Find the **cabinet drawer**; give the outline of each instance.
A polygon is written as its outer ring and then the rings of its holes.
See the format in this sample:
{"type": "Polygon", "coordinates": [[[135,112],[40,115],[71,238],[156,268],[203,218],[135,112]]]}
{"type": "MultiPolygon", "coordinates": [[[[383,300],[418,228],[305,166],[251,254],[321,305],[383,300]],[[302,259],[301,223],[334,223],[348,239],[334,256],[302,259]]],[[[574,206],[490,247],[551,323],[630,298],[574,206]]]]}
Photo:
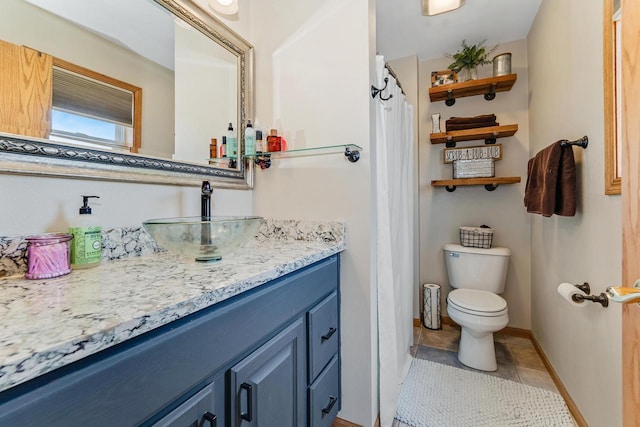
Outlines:
{"type": "Polygon", "coordinates": [[[308,312],[309,338],[309,382],[311,383],[322,370],[333,356],[338,352],[339,343],[338,318],[338,302],[337,293],[334,292],[308,312]]]}
{"type": "Polygon", "coordinates": [[[219,418],[215,413],[215,393],[214,384],[211,383],[162,419],[153,425],[153,427],[183,427],[197,425],[195,426],[215,427],[222,426],[222,422],[218,423],[219,418]]]}
{"type": "Polygon", "coordinates": [[[309,403],[310,427],[330,427],[332,424],[340,408],[340,387],[339,382],[340,376],[338,358],[336,354],[326,368],[309,388],[309,403]]]}

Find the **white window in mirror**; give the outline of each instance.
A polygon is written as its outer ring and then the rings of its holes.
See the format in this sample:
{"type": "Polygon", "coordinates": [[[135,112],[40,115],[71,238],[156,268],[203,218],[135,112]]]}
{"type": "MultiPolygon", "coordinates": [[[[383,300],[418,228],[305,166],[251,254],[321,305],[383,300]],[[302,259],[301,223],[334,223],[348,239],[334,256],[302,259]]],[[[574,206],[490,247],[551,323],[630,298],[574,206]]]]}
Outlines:
{"type": "Polygon", "coordinates": [[[50,136],[50,140],[61,142],[68,142],[93,148],[117,148],[129,151],[133,143],[133,127],[129,125],[118,124],[110,121],[97,118],[93,118],[85,115],[59,109],[54,106],[52,113],[52,130],[50,136]]]}
{"type": "Polygon", "coordinates": [[[141,97],[141,89],[58,59],[54,59],[52,86],[52,128],[50,136],[51,140],[76,144],[90,147],[137,152],[140,144],[136,136],[136,127],[141,127],[138,119],[140,115],[135,100],[141,97]]]}

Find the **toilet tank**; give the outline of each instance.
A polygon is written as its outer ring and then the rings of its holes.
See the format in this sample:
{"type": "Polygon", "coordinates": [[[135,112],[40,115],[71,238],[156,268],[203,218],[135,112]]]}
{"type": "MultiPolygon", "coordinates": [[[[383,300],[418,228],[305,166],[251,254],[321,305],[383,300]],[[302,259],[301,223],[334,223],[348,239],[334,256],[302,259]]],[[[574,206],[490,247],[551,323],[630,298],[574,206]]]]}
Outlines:
{"type": "Polygon", "coordinates": [[[508,265],[511,252],[509,248],[494,248],[486,249],[467,247],[456,244],[444,244],[445,261],[450,285],[454,288],[476,289],[501,294],[504,290],[508,265]]]}

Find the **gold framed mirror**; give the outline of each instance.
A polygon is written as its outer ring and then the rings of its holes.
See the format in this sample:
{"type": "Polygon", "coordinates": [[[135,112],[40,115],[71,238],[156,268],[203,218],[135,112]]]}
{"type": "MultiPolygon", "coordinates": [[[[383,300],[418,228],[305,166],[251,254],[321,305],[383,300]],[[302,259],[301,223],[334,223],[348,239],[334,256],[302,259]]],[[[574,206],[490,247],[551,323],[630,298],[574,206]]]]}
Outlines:
{"type": "MultiPolygon", "coordinates": [[[[199,6],[199,2],[190,0],[103,0],[91,2],[92,10],[101,2],[105,8],[121,7],[111,13],[109,22],[118,24],[117,29],[93,28],[87,24],[73,21],[71,12],[65,17],[44,9],[53,3],[69,3],[76,10],[86,3],[73,0],[54,2],[43,0],[7,0],[6,10],[10,12],[0,17],[0,39],[21,47],[31,48],[39,56],[46,54],[142,88],[142,137],[140,147],[122,149],[69,141],[54,140],[26,132],[5,130],[0,135],[0,173],[58,176],[181,185],[199,185],[203,179],[218,187],[249,189],[253,187],[253,165],[241,156],[244,127],[253,114],[253,46],[199,6]],[[230,122],[237,131],[237,159],[211,159],[210,144],[214,137],[221,143],[230,122]],[[151,50],[170,50],[172,54],[167,64],[144,55],[132,48],[136,37],[147,44],[151,50]],[[125,57],[133,53],[125,52],[126,47],[143,57],[129,68],[111,61],[113,57],[125,57]],[[155,92],[149,82],[159,80],[158,75],[168,75],[171,91],[155,92]],[[156,35],[146,29],[167,28],[167,22],[169,30],[168,39],[162,34],[156,35]],[[153,14],[162,18],[163,24],[147,22],[153,14]],[[152,75],[142,75],[140,69],[152,69],[152,75]],[[124,32],[131,33],[132,39],[121,37],[124,32]],[[105,46],[108,51],[101,51],[93,46],[105,46]],[[177,46],[180,40],[187,40],[183,47],[177,46]],[[197,144],[197,149],[187,145],[178,144],[197,144]],[[124,70],[134,70],[123,76],[124,70]],[[151,145],[161,140],[162,145],[151,145]],[[181,110],[185,105],[191,109],[181,110]]],[[[31,97],[31,92],[19,89],[12,114],[0,115],[0,121],[11,120],[23,113],[23,104],[31,97]]],[[[52,106],[48,104],[44,117],[51,121],[52,106]]]]}
{"type": "Polygon", "coordinates": [[[621,68],[620,45],[620,21],[621,15],[620,0],[604,0],[603,9],[603,64],[604,86],[604,127],[605,165],[605,194],[610,195],[621,194],[621,146],[622,142],[620,109],[620,83],[621,79],[620,72],[621,68]]]}

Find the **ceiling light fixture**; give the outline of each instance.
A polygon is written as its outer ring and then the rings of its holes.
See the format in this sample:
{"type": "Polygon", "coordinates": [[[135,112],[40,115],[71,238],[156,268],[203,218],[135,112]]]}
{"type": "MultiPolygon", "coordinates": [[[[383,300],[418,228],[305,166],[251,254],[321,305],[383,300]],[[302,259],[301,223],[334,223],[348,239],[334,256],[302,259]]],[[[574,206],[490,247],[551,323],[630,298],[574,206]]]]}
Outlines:
{"type": "Polygon", "coordinates": [[[232,15],[238,13],[239,7],[238,0],[209,0],[209,7],[215,12],[226,15],[232,15]]]}
{"type": "Polygon", "coordinates": [[[430,16],[439,14],[451,11],[457,9],[463,5],[465,0],[422,0],[423,15],[430,16]]]}

